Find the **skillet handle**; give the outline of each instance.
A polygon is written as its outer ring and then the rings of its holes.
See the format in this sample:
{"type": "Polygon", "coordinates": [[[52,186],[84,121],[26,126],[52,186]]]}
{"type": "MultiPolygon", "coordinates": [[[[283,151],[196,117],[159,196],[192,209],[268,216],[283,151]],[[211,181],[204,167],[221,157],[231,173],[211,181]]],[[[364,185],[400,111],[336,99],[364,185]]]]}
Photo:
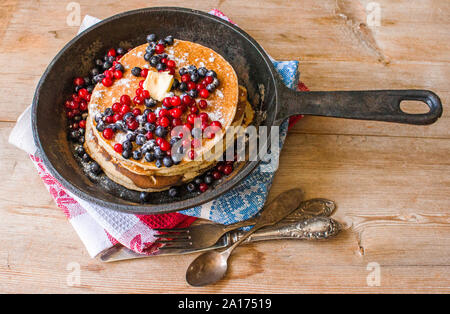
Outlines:
{"type": "Polygon", "coordinates": [[[442,115],[442,105],[438,96],[431,91],[425,90],[385,90],[363,91],[320,91],[302,92],[294,91],[284,86],[282,87],[281,102],[281,107],[277,115],[276,122],[280,123],[290,116],[300,114],[366,120],[371,120],[392,122],[421,125],[432,124],[442,115]],[[421,101],[427,104],[430,110],[426,113],[418,114],[411,114],[403,112],[400,107],[400,103],[404,100],[414,100],[421,101]]]}

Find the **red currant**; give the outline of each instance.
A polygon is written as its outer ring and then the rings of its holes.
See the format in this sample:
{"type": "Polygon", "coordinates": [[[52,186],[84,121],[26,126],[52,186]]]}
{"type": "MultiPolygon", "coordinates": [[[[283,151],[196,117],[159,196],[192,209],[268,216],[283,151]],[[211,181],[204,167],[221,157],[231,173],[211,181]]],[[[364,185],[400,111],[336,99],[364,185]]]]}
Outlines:
{"type": "Polygon", "coordinates": [[[153,139],[153,133],[149,131],[145,134],[147,140],[149,140],[153,139]]]}
{"type": "Polygon", "coordinates": [[[120,112],[123,116],[124,115],[129,112],[131,111],[130,106],[126,105],[122,105],[121,110],[120,108],[120,112]]]}
{"type": "Polygon", "coordinates": [[[160,123],[158,124],[164,127],[168,127],[170,123],[170,120],[166,117],[165,116],[160,118],[160,123]]]}
{"type": "Polygon", "coordinates": [[[185,105],[189,105],[191,104],[193,100],[189,95],[185,95],[184,97],[183,95],[182,101],[185,105]]]}
{"type": "Polygon", "coordinates": [[[169,110],[163,108],[159,110],[158,116],[161,117],[168,116],[169,114],[169,110]]]}
{"type": "Polygon", "coordinates": [[[171,147],[169,142],[164,139],[161,138],[160,144],[159,145],[161,149],[161,150],[165,151],[169,151],[171,147]]]}
{"type": "Polygon", "coordinates": [[[176,65],[175,61],[171,60],[168,60],[167,63],[166,63],[169,68],[175,68],[176,66],[176,65]]]}
{"type": "Polygon", "coordinates": [[[213,82],[214,78],[212,76],[208,76],[205,78],[205,81],[207,84],[211,84],[213,82]]]}
{"type": "Polygon", "coordinates": [[[215,127],[222,128],[222,124],[218,121],[212,121],[210,125],[215,127]]]}
{"type": "Polygon", "coordinates": [[[113,123],[114,122],[113,117],[114,116],[108,116],[105,118],[105,122],[111,124],[109,123],[113,123]]]}
{"type": "Polygon", "coordinates": [[[115,79],[119,79],[123,77],[123,72],[118,70],[116,70],[113,75],[115,79]]]}
{"type": "Polygon", "coordinates": [[[139,127],[139,122],[137,122],[137,121],[133,119],[134,120],[129,121],[127,124],[127,126],[129,129],[134,131],[135,130],[139,127]]]}
{"type": "Polygon", "coordinates": [[[148,74],[148,72],[149,70],[145,68],[143,70],[142,68],[141,75],[142,77],[146,78],[148,74]]]}
{"type": "Polygon", "coordinates": [[[112,79],[107,77],[105,77],[104,79],[103,77],[102,84],[106,87],[110,87],[113,83],[112,79]]]}
{"type": "Polygon", "coordinates": [[[175,107],[180,105],[181,104],[181,100],[179,96],[174,96],[172,97],[171,97],[170,101],[172,106],[175,107]]]}
{"type": "Polygon", "coordinates": [[[187,83],[191,80],[190,75],[186,73],[187,74],[182,75],[181,77],[181,81],[185,83],[187,83]]]}
{"type": "Polygon", "coordinates": [[[132,111],[133,115],[136,116],[141,115],[142,112],[141,111],[139,108],[134,108],[132,111]]]}
{"type": "Polygon", "coordinates": [[[151,123],[155,123],[156,119],[156,114],[154,112],[150,112],[147,116],[147,121],[151,123]]]}
{"type": "Polygon", "coordinates": [[[116,122],[120,120],[122,120],[123,116],[121,115],[123,114],[117,113],[113,115],[113,121],[116,122]]]}
{"type": "Polygon", "coordinates": [[[199,92],[200,97],[203,98],[208,98],[209,96],[209,91],[206,89],[201,89],[199,92]]]}
{"type": "Polygon", "coordinates": [[[129,105],[131,104],[131,100],[130,96],[126,95],[122,95],[120,98],[120,103],[123,105],[129,105]]]}
{"type": "Polygon", "coordinates": [[[207,101],[202,99],[203,100],[199,100],[198,103],[199,108],[203,110],[206,109],[208,104],[207,105],[207,101]]]}
{"type": "Polygon", "coordinates": [[[115,57],[116,56],[116,52],[114,48],[112,48],[108,51],[107,55],[110,56],[114,56],[115,57]]]}
{"type": "Polygon", "coordinates": [[[221,179],[222,175],[219,171],[214,171],[212,172],[212,176],[213,176],[215,180],[217,180],[221,179]]]}
{"type": "Polygon", "coordinates": [[[133,102],[138,105],[141,105],[142,104],[144,100],[139,96],[137,96],[133,98],[133,102]]]}
{"type": "Polygon", "coordinates": [[[112,108],[113,112],[117,113],[120,112],[121,106],[121,104],[119,103],[114,103],[112,106],[112,108]]]}
{"type": "Polygon", "coordinates": [[[206,183],[202,183],[200,184],[199,185],[199,189],[201,193],[202,191],[202,193],[208,190],[209,187],[208,186],[206,183]]]}
{"type": "Polygon", "coordinates": [[[103,133],[103,137],[108,140],[111,140],[113,138],[114,132],[111,128],[107,128],[105,129],[104,129],[103,133]]]}
{"type": "Polygon", "coordinates": [[[223,169],[222,173],[223,172],[226,175],[228,175],[232,173],[233,169],[232,165],[226,165],[223,169]]]}
{"type": "Polygon", "coordinates": [[[76,77],[78,78],[75,78],[73,83],[74,83],[75,86],[81,86],[85,84],[85,82],[84,78],[80,77],[76,77]]]}
{"type": "Polygon", "coordinates": [[[122,144],[118,143],[117,142],[114,146],[114,150],[118,153],[119,153],[119,154],[123,152],[123,148],[122,144]]]}
{"type": "Polygon", "coordinates": [[[181,110],[177,108],[174,108],[170,110],[170,115],[174,118],[180,118],[182,114],[182,111],[181,110]]]}
{"type": "Polygon", "coordinates": [[[164,45],[160,44],[159,44],[155,46],[155,50],[156,54],[161,54],[163,53],[165,49],[164,45]]]}
{"type": "Polygon", "coordinates": [[[196,85],[195,83],[191,81],[192,82],[188,82],[187,85],[188,90],[191,90],[195,89],[196,85]]]}
{"type": "Polygon", "coordinates": [[[79,127],[84,129],[86,126],[86,120],[81,120],[79,123],[79,127]]]}

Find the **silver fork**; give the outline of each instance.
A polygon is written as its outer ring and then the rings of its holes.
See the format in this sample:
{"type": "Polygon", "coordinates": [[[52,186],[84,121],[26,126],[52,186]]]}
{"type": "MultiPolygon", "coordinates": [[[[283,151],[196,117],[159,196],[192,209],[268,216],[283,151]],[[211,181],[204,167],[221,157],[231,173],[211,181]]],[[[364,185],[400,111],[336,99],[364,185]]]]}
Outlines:
{"type": "MultiPolygon", "coordinates": [[[[165,244],[159,250],[174,249],[196,249],[209,247],[214,245],[222,236],[230,231],[243,227],[254,225],[256,218],[252,218],[247,220],[229,225],[215,224],[208,223],[189,227],[190,228],[168,229],[154,229],[161,233],[154,236],[158,238],[157,243],[165,244]]],[[[298,209],[281,222],[289,222],[308,217],[321,216],[328,217],[333,213],[336,207],[334,202],[326,199],[318,198],[301,202],[298,209]]]]}

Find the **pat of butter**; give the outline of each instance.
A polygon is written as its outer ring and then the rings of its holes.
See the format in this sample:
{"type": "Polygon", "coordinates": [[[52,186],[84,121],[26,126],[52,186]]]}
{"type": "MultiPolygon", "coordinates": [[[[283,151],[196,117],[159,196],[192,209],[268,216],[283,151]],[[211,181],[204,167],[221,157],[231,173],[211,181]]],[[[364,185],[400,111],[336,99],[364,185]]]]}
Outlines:
{"type": "Polygon", "coordinates": [[[151,97],[156,100],[161,101],[166,97],[166,95],[171,89],[173,83],[174,77],[167,72],[157,72],[149,71],[145,81],[144,80],[143,88],[149,91],[151,97]]]}

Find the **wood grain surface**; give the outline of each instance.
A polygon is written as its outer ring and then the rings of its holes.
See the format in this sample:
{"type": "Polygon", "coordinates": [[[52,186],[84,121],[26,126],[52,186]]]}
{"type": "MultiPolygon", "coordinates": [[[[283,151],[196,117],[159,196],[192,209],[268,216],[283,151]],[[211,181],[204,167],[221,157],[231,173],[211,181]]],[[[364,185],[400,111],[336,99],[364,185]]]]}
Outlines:
{"type": "Polygon", "coordinates": [[[67,25],[67,1],[35,0],[31,1],[1,0],[0,5],[0,172],[3,177],[0,183],[0,292],[7,293],[111,293],[276,293],[333,292],[427,293],[450,292],[450,120],[448,103],[450,99],[450,2],[445,0],[398,1],[380,0],[380,26],[371,26],[367,19],[373,17],[368,1],[323,0],[208,1],[80,0],[81,17],[87,14],[102,18],[127,10],[149,6],[185,6],[207,11],[213,8],[222,10],[251,35],[276,59],[295,59],[301,61],[301,79],[313,90],[392,89],[416,88],[433,90],[441,97],[444,107],[443,117],[432,126],[413,126],[306,116],[288,134],[269,199],[292,187],[303,187],[307,197],[325,197],[335,200],[339,206],[335,217],[348,227],[339,237],[327,242],[284,241],[260,243],[238,249],[232,258],[230,276],[212,287],[190,288],[184,281],[185,270],[195,256],[159,257],[108,264],[90,258],[74,230],[52,200],[25,153],[8,144],[7,138],[19,114],[30,104],[39,78],[55,54],[76,34],[78,26],[67,25]],[[69,266],[73,262],[81,264],[81,285],[68,286],[69,266]],[[369,285],[373,262],[380,266],[380,285],[369,285]]]}

